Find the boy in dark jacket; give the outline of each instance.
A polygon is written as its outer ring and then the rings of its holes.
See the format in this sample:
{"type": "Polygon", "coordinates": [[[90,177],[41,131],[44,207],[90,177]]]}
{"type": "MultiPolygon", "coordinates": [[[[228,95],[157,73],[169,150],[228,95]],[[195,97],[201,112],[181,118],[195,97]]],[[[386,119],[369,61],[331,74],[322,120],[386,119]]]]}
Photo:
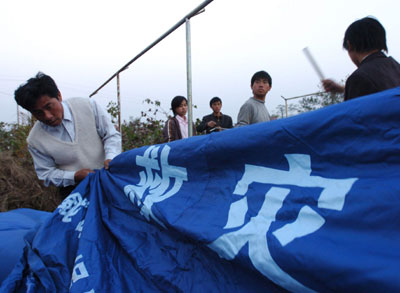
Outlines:
{"type": "Polygon", "coordinates": [[[221,99],[219,97],[215,97],[210,100],[210,106],[213,111],[213,113],[209,115],[204,116],[201,123],[197,127],[197,131],[200,133],[204,131],[208,134],[212,132],[218,132],[222,130],[231,128],[233,127],[232,118],[229,116],[221,113],[222,103],[221,99]]]}

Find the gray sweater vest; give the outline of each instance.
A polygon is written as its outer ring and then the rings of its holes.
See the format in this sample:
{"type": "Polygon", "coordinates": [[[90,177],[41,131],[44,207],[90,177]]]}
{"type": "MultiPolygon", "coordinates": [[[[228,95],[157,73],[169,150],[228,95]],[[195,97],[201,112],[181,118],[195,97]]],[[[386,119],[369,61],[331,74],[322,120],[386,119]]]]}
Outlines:
{"type": "Polygon", "coordinates": [[[47,133],[41,126],[39,122],[36,122],[27,139],[28,144],[40,152],[53,158],[58,168],[62,170],[71,171],[77,171],[84,168],[99,169],[103,167],[105,158],[104,147],[102,141],[97,132],[96,128],[95,119],[89,99],[81,98],[74,98],[66,101],[70,107],[74,122],[75,138],[73,142],[68,142],[62,141],[47,133]]]}

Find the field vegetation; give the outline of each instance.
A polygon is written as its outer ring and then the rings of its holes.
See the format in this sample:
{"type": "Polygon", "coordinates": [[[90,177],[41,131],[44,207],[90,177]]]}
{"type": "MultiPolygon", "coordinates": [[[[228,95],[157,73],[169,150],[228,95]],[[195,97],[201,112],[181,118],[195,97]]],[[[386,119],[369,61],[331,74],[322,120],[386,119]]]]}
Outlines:
{"type": "MultiPolygon", "coordinates": [[[[46,211],[53,211],[60,203],[57,188],[53,186],[46,187],[38,179],[34,170],[33,163],[27,147],[26,139],[34,122],[30,117],[24,117],[24,122],[17,124],[11,124],[0,122],[0,212],[6,211],[19,208],[29,208],[46,211]]],[[[162,142],[162,129],[168,117],[167,112],[161,108],[160,102],[149,99],[145,99],[143,103],[147,109],[141,113],[141,117],[137,118],[131,118],[127,121],[121,122],[122,144],[123,151],[143,146],[157,144],[162,142]]],[[[313,110],[342,101],[342,97],[334,95],[322,94],[321,95],[302,99],[298,104],[292,104],[289,108],[289,116],[295,115],[299,113],[313,110]]],[[[110,102],[107,108],[115,124],[117,119],[118,109],[116,103],[110,102]]],[[[277,107],[274,115],[276,119],[283,118],[284,104],[277,107]]],[[[198,118],[196,124],[200,122],[198,118]]]]}

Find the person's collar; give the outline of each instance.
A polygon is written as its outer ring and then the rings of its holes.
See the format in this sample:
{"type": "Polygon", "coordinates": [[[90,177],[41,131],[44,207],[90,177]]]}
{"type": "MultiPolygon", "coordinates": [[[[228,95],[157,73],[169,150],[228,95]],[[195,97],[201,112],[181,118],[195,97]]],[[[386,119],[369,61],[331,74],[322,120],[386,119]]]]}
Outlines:
{"type": "Polygon", "coordinates": [[[48,130],[50,130],[61,126],[64,121],[64,120],[71,121],[72,121],[72,114],[69,107],[67,103],[63,102],[61,102],[63,107],[63,116],[62,123],[56,126],[51,126],[44,123],[40,121],[39,121],[41,126],[45,129],[48,130]]]}
{"type": "Polygon", "coordinates": [[[73,121],[72,120],[72,114],[70,109],[67,103],[63,102],[62,103],[63,109],[64,111],[63,116],[63,120],[73,121]]]}
{"type": "Polygon", "coordinates": [[[178,121],[185,122],[187,121],[186,116],[183,117],[179,115],[176,115],[175,117],[178,121]]]}
{"type": "Polygon", "coordinates": [[[377,55],[381,55],[386,56],[384,52],[380,50],[376,51],[370,52],[364,56],[361,60],[360,64],[366,60],[370,57],[372,57],[377,55]]]}
{"type": "Polygon", "coordinates": [[[257,101],[261,103],[264,103],[265,105],[265,99],[263,100],[257,98],[253,96],[252,99],[255,99],[253,100],[257,101]]]}
{"type": "Polygon", "coordinates": [[[217,114],[214,112],[211,114],[215,117],[222,117],[222,112],[218,112],[217,114]]]}

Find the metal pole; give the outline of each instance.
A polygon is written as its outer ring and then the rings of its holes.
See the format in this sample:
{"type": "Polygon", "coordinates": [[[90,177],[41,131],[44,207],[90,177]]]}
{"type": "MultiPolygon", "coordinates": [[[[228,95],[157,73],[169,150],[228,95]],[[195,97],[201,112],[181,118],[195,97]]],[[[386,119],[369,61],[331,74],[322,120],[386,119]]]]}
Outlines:
{"type": "Polygon", "coordinates": [[[21,124],[20,123],[20,113],[18,103],[17,105],[17,125],[21,124]]]}
{"type": "Polygon", "coordinates": [[[289,99],[284,98],[286,97],[281,96],[285,101],[285,105],[286,119],[288,116],[288,105],[287,100],[289,99]]]}
{"type": "Polygon", "coordinates": [[[191,57],[191,47],[190,20],[188,17],[186,20],[186,50],[187,72],[187,88],[188,110],[188,135],[189,137],[193,136],[193,130],[192,123],[193,125],[192,96],[192,78],[191,57]]]}
{"type": "Polygon", "coordinates": [[[198,14],[203,12],[205,10],[203,10],[207,5],[213,1],[214,0],[206,0],[183,18],[170,29],[156,40],[152,43],[136,56],[126,64],[114,74],[105,82],[97,89],[91,94],[88,96],[91,97],[96,94],[101,89],[121,72],[127,69],[134,62],[165,38],[174,31],[182,25],[185,21],[185,20],[197,15],[198,14]]]}
{"type": "Polygon", "coordinates": [[[286,97],[281,96],[285,101],[286,117],[287,119],[288,115],[288,102],[286,101],[300,98],[302,98],[310,96],[316,96],[320,95],[324,93],[327,93],[325,92],[317,92],[315,93],[309,94],[298,96],[293,97],[289,98],[284,98],[286,97]]]}
{"type": "Polygon", "coordinates": [[[121,118],[121,111],[120,94],[120,77],[118,73],[117,78],[117,95],[118,117],[118,127],[122,138],[121,118]]]}
{"type": "MultiPolygon", "coordinates": [[[[311,96],[315,96],[320,95],[324,93],[327,93],[325,92],[316,92],[314,93],[308,94],[299,96],[291,97],[292,98],[287,98],[287,100],[289,100],[301,98],[311,96]]],[[[285,99],[282,95],[281,97],[285,99]]]]}
{"type": "Polygon", "coordinates": [[[285,100],[285,104],[286,114],[286,119],[288,116],[288,104],[286,98],[285,100]]]}

